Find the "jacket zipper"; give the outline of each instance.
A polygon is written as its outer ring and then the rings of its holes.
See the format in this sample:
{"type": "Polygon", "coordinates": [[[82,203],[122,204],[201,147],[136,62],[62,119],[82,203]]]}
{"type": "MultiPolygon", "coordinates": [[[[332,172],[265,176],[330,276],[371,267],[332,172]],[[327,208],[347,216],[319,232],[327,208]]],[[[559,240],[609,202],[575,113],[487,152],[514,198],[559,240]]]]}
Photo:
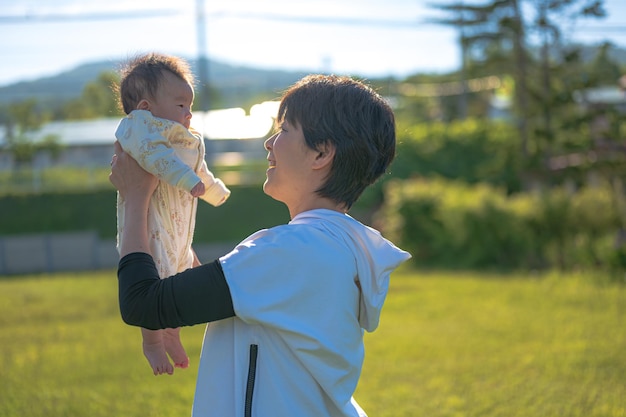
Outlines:
{"type": "Polygon", "coordinates": [[[256,367],[258,352],[258,344],[250,344],[249,365],[248,374],[245,398],[245,402],[244,417],[252,417],[252,401],[255,381],[256,375],[256,367]]]}

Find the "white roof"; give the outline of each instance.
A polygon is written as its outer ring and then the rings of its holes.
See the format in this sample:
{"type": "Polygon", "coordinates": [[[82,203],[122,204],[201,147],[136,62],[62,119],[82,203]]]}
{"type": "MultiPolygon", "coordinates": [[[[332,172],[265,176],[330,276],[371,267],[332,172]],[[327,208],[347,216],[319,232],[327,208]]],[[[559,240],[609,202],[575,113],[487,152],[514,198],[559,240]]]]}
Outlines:
{"type": "Polygon", "coordinates": [[[626,103],[626,92],[617,87],[611,87],[599,87],[576,91],[573,94],[575,100],[580,103],[597,104],[595,103],[608,104],[621,104],[626,103]]]}
{"type": "MultiPolygon", "coordinates": [[[[194,112],[192,120],[192,126],[203,134],[205,139],[256,139],[265,137],[269,134],[273,126],[275,117],[277,113],[279,102],[271,101],[255,105],[250,109],[250,113],[246,114],[245,110],[241,108],[214,110],[207,112],[194,112]]],[[[116,117],[91,120],[73,121],[55,121],[47,123],[39,130],[31,135],[36,141],[50,135],[56,135],[60,138],[60,142],[65,145],[97,145],[114,143],[114,133],[121,118],[116,117]]]]}

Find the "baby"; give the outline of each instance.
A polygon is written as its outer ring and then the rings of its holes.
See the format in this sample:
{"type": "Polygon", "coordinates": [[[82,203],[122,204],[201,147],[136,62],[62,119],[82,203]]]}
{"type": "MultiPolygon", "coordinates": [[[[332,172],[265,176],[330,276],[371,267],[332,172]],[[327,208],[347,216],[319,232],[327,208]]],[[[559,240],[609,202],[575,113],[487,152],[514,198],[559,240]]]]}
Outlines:
{"type": "MultiPolygon", "coordinates": [[[[148,225],[151,251],[161,279],[200,264],[191,247],[195,225],[197,197],[215,206],[221,205],[230,195],[228,188],[208,170],[205,160],[205,145],[201,134],[190,127],[191,109],[194,98],[193,77],[188,64],[180,58],[156,53],[150,53],[131,60],[122,71],[119,92],[121,104],[127,116],[121,120],[116,131],[116,137],[125,152],[129,153],[144,169],[159,178],[159,184],[151,198],[148,216],[148,225]]],[[[188,368],[189,360],[180,339],[179,329],[151,330],[142,328],[143,351],[155,375],[172,374],[174,369],[168,357],[172,359],[175,367],[188,368]]],[[[118,250],[124,226],[124,202],[118,194],[117,212],[118,220],[118,250]]]]}

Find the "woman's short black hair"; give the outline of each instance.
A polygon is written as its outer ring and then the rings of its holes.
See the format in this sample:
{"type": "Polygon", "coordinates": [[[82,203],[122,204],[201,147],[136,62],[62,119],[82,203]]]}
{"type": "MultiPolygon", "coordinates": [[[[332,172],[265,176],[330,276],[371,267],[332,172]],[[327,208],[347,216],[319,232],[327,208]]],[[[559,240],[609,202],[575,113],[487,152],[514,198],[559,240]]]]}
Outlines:
{"type": "Polygon", "coordinates": [[[331,169],[323,186],[316,191],[319,195],[345,205],[349,209],[362,193],[366,187],[373,183],[385,172],[395,156],[395,120],[393,112],[387,102],[370,87],[361,82],[345,76],[325,75],[309,75],[300,80],[285,92],[280,103],[277,119],[278,125],[285,120],[301,128],[307,145],[312,149],[319,150],[321,145],[331,144],[335,149],[335,154],[331,169]]]}

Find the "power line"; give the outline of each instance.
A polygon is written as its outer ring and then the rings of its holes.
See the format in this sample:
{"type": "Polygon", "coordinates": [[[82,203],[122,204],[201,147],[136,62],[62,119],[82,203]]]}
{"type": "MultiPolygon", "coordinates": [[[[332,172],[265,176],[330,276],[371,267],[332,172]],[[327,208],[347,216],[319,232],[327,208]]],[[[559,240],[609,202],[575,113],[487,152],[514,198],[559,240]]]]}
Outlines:
{"type": "Polygon", "coordinates": [[[580,26],[575,28],[577,32],[583,31],[596,32],[626,32],[626,24],[616,24],[618,25],[600,26],[580,26]]]}
{"type": "Polygon", "coordinates": [[[290,23],[327,24],[333,24],[353,26],[378,26],[390,28],[407,28],[420,29],[420,25],[433,25],[429,22],[414,20],[379,19],[363,18],[316,16],[290,15],[268,13],[235,12],[218,12],[211,15],[220,18],[224,17],[285,22],[290,23]]]}
{"type": "Polygon", "coordinates": [[[120,12],[106,12],[71,14],[73,13],[63,14],[38,14],[30,13],[22,15],[0,15],[0,24],[17,24],[41,22],[56,22],[79,21],[121,20],[126,19],[134,19],[149,18],[167,16],[171,16],[175,14],[181,14],[180,10],[172,9],[163,9],[159,10],[135,10],[120,12]]]}
{"type": "MultiPolygon", "coordinates": [[[[237,12],[221,11],[223,12],[206,13],[207,18],[233,18],[272,21],[287,23],[326,24],[349,26],[383,27],[389,29],[404,29],[423,30],[433,31],[433,26],[443,28],[440,24],[426,20],[383,19],[321,16],[290,15],[271,13],[237,12]]],[[[78,21],[132,20],[133,19],[152,18],[185,14],[186,12],[179,9],[158,9],[154,10],[134,10],[119,12],[100,12],[75,14],[36,14],[32,13],[20,15],[0,15],[0,24],[18,24],[78,21]]],[[[626,24],[616,24],[607,26],[580,26],[576,28],[576,32],[626,32],[626,24]]]]}
{"type": "MultiPolygon", "coordinates": [[[[286,22],[291,23],[326,24],[331,24],[357,26],[377,26],[391,28],[407,28],[420,29],[420,25],[432,25],[432,23],[421,21],[385,19],[356,18],[344,17],[314,16],[303,16],[266,13],[236,12],[215,12],[205,14],[210,18],[236,18],[286,22]]],[[[19,24],[39,22],[89,21],[100,20],[136,19],[178,15],[185,13],[176,9],[161,9],[159,10],[140,10],[117,12],[70,14],[35,14],[13,15],[0,15],[0,24],[19,24]]]]}
{"type": "Polygon", "coordinates": [[[499,76],[488,76],[461,81],[457,81],[437,83],[403,83],[399,85],[399,90],[402,95],[420,97],[436,97],[460,95],[469,92],[473,93],[490,90],[495,90],[502,87],[503,82],[499,76]]]}
{"type": "MultiPolygon", "coordinates": [[[[403,29],[408,27],[414,29],[420,29],[424,26],[443,26],[440,24],[430,20],[411,20],[377,19],[341,17],[315,16],[289,15],[270,13],[232,12],[218,12],[210,15],[216,17],[225,17],[262,20],[277,21],[290,23],[291,22],[319,24],[331,24],[361,26],[381,26],[391,28],[403,29]]],[[[616,24],[608,26],[586,26],[577,27],[577,31],[622,31],[626,32],[626,24],[616,24]]],[[[431,31],[432,27],[427,30],[431,31]]]]}

